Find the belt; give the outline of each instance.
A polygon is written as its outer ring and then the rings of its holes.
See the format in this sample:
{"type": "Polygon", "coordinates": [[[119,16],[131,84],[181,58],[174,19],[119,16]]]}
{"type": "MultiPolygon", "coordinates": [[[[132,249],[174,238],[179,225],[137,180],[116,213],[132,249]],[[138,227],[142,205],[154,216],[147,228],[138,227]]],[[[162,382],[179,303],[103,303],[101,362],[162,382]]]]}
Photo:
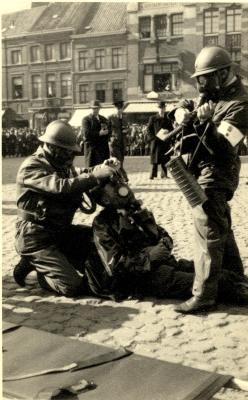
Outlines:
{"type": "Polygon", "coordinates": [[[18,209],[17,214],[23,221],[28,221],[40,226],[45,227],[48,229],[59,231],[61,231],[62,227],[63,226],[54,223],[54,222],[47,220],[44,216],[40,216],[35,212],[28,211],[20,209],[18,209]]]}

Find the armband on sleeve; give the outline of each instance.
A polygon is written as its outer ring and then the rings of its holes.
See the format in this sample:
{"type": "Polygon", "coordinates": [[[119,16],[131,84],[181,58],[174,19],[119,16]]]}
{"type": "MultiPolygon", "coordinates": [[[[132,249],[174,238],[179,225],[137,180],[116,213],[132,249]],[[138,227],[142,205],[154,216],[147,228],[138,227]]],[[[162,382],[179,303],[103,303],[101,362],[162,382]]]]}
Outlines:
{"type": "Polygon", "coordinates": [[[217,132],[223,135],[231,144],[234,147],[242,140],[244,136],[239,129],[232,125],[228,122],[226,121],[222,121],[218,127],[217,130],[217,132]]]}

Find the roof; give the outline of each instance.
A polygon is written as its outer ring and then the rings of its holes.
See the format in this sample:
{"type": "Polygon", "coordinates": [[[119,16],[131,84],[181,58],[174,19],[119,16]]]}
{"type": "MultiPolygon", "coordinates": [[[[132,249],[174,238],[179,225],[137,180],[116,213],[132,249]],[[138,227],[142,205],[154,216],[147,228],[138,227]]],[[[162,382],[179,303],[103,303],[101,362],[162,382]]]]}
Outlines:
{"type": "Polygon", "coordinates": [[[90,35],[98,33],[107,33],[114,32],[125,31],[126,27],[127,15],[126,6],[127,8],[127,3],[117,2],[109,3],[111,2],[95,2],[90,4],[92,5],[89,11],[88,15],[86,15],[84,21],[84,25],[79,31],[79,33],[83,33],[90,36],[90,35]],[[90,27],[89,31],[85,31],[85,27],[90,27]]]}
{"type": "Polygon", "coordinates": [[[20,35],[26,33],[30,31],[33,25],[41,16],[43,12],[46,8],[46,6],[40,6],[42,7],[37,7],[30,9],[2,15],[2,36],[11,36],[20,35]]]}
{"type": "MultiPolygon", "coordinates": [[[[79,109],[75,110],[74,114],[73,114],[71,119],[69,120],[69,124],[74,127],[80,127],[82,124],[82,119],[93,112],[91,108],[85,108],[83,109],[79,109]]],[[[116,111],[115,107],[103,107],[105,108],[101,108],[99,114],[107,118],[111,115],[116,111]]]]}
{"type": "Polygon", "coordinates": [[[4,36],[15,36],[35,32],[63,30],[71,29],[76,33],[80,33],[89,36],[93,34],[102,33],[122,32],[125,31],[127,14],[126,9],[126,3],[84,2],[59,2],[55,1],[43,6],[40,6],[18,12],[6,14],[2,16],[2,27],[4,36]],[[91,29],[84,29],[89,27],[91,29]]]}
{"type": "Polygon", "coordinates": [[[83,21],[88,13],[92,3],[78,2],[53,2],[46,7],[38,21],[34,25],[31,31],[34,32],[45,30],[51,30],[71,28],[77,30],[78,27],[82,25],[83,21]]]}

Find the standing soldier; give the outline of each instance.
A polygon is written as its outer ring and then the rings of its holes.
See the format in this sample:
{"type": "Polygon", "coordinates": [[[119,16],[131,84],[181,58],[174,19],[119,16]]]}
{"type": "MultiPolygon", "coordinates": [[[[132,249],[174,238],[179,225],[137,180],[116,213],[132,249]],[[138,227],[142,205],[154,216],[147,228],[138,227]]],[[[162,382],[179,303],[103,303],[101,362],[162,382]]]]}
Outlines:
{"type": "Polygon", "coordinates": [[[101,106],[100,102],[97,99],[91,102],[92,113],[84,118],[82,122],[82,134],[84,138],[84,145],[85,167],[92,167],[103,162],[105,159],[109,158],[109,147],[108,143],[109,135],[109,130],[108,123],[107,119],[99,114],[101,106]]]}
{"type": "Polygon", "coordinates": [[[166,163],[170,159],[164,155],[169,149],[169,144],[165,143],[155,135],[162,129],[171,130],[172,128],[172,124],[165,112],[165,106],[166,106],[164,101],[160,101],[158,106],[160,111],[155,115],[150,117],[148,124],[147,131],[147,139],[150,144],[150,159],[152,166],[150,175],[150,179],[154,179],[157,175],[158,169],[158,165],[161,164],[161,178],[167,178],[167,172],[166,163]]]}
{"type": "Polygon", "coordinates": [[[129,132],[127,117],[123,113],[124,105],[124,101],[120,100],[113,103],[116,108],[116,113],[111,115],[109,118],[109,122],[110,134],[109,143],[110,155],[117,158],[120,162],[121,165],[120,170],[122,174],[125,181],[128,182],[127,174],[123,167],[124,159],[126,151],[127,141],[127,136],[129,132]]]}
{"type": "MultiPolygon", "coordinates": [[[[231,226],[231,220],[230,207],[228,203],[232,198],[239,182],[240,162],[238,154],[239,143],[248,132],[248,96],[242,84],[239,76],[235,74],[230,54],[223,48],[218,46],[204,47],[196,58],[194,75],[203,103],[197,109],[197,119],[194,123],[194,129],[204,145],[199,145],[199,151],[195,153],[192,171],[197,178],[199,183],[203,188],[208,199],[203,205],[196,206],[193,210],[193,215],[195,231],[195,248],[194,252],[195,278],[193,288],[193,297],[175,308],[178,312],[187,313],[193,313],[214,308],[216,304],[218,283],[223,266],[241,275],[244,273],[243,266],[231,226]]],[[[187,124],[191,116],[188,110],[181,109],[182,124],[187,124]]]]}

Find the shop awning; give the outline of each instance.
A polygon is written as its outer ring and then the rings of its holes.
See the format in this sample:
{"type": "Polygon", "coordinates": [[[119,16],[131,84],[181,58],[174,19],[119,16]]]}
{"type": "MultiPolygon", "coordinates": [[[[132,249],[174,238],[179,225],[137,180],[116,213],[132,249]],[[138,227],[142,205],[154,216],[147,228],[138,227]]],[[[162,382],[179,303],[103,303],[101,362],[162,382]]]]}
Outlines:
{"type": "MultiPolygon", "coordinates": [[[[74,114],[73,114],[71,119],[69,120],[69,124],[72,126],[77,127],[81,126],[82,122],[82,119],[86,116],[92,113],[92,109],[90,108],[86,108],[84,109],[79,109],[75,110],[74,114]]],[[[115,110],[117,110],[113,107],[106,107],[100,109],[100,113],[98,113],[106,118],[108,118],[111,114],[115,113],[115,110]]]]}
{"type": "Polygon", "coordinates": [[[144,103],[136,102],[138,103],[133,102],[129,104],[125,107],[124,113],[154,113],[158,112],[158,105],[156,102],[152,103],[144,103]]]}

